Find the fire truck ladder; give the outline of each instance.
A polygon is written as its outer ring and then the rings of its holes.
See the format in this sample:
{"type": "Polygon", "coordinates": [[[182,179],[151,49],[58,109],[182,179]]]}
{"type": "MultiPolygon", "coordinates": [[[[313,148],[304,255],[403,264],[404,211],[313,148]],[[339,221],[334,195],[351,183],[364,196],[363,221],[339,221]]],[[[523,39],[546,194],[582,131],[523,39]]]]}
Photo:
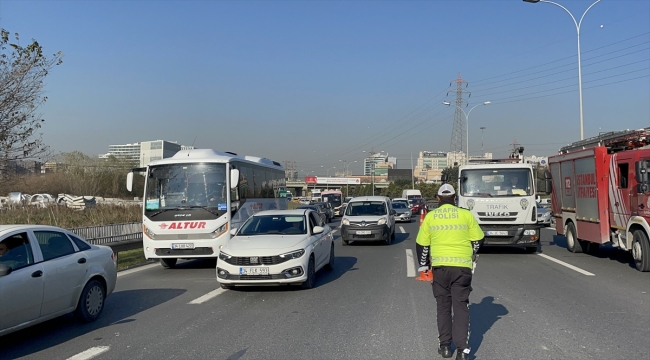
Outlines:
{"type": "Polygon", "coordinates": [[[603,133],[597,136],[579,141],[560,148],[559,153],[564,154],[580,150],[599,146],[603,146],[608,149],[608,153],[612,153],[622,151],[638,148],[650,145],[650,127],[646,127],[638,130],[628,130],[603,133]]]}

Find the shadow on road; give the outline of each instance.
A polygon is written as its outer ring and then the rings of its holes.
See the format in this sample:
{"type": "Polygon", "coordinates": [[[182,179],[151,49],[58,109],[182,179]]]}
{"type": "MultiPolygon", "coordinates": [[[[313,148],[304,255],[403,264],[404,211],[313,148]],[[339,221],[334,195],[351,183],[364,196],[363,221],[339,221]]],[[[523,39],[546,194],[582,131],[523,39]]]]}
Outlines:
{"type": "Polygon", "coordinates": [[[173,271],[179,269],[216,269],[216,259],[211,259],[194,259],[187,261],[178,262],[175,268],[170,270],[173,271]]]}
{"type": "MultiPolygon", "coordinates": [[[[354,241],[350,242],[347,246],[385,246],[384,240],[377,240],[375,241],[354,241]]],[[[403,242],[407,240],[409,236],[409,233],[405,233],[395,232],[395,239],[391,241],[391,243],[389,246],[395,245],[403,242]]]]}
{"type": "MultiPolygon", "coordinates": [[[[356,270],[354,266],[357,262],[357,258],[348,256],[336,256],[334,268],[333,270],[329,271],[322,269],[316,274],[316,279],[315,288],[317,288],[333,282],[349,271],[356,270]]],[[[282,285],[278,286],[243,286],[235,287],[234,291],[249,292],[283,292],[288,291],[301,290],[300,286],[296,285],[282,285]]]]}
{"type": "Polygon", "coordinates": [[[495,297],[489,296],[482,299],[480,303],[474,303],[469,306],[470,312],[470,330],[469,345],[473,353],[476,353],[483,341],[485,335],[496,322],[503,316],[509,313],[505,306],[493,302],[495,297]]]}
{"type": "Polygon", "coordinates": [[[73,315],[66,315],[25,329],[2,337],[0,343],[0,358],[13,359],[31,355],[71,340],[100,328],[137,321],[129,317],[171,300],[186,292],[186,289],[142,289],[140,290],[127,290],[113,293],[106,300],[105,308],[99,319],[91,323],[80,323],[73,315]]]}
{"type": "MultiPolygon", "coordinates": [[[[628,265],[631,268],[636,270],[635,262],[632,256],[631,252],[622,250],[615,248],[610,245],[602,245],[589,251],[588,255],[603,259],[607,259],[628,265]]],[[[553,245],[567,249],[566,237],[561,235],[554,235],[552,242],[549,243],[549,245],[553,245]]]]}

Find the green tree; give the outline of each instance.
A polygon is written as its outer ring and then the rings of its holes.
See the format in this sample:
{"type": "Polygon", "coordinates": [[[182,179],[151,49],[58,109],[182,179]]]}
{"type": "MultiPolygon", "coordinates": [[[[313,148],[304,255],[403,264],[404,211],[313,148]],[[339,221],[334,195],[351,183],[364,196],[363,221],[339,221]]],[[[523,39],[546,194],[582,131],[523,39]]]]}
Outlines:
{"type": "Polygon", "coordinates": [[[42,140],[42,136],[38,131],[41,127],[44,120],[38,110],[41,105],[46,102],[47,98],[44,94],[44,80],[52,68],[62,63],[63,54],[58,52],[49,58],[44,54],[42,46],[34,39],[29,45],[23,47],[18,44],[19,38],[18,33],[14,34],[15,44],[10,38],[10,33],[4,29],[0,29],[0,176],[5,180],[9,174],[7,166],[11,161],[39,158],[47,153],[47,147],[42,140]]]}
{"type": "Polygon", "coordinates": [[[442,174],[447,176],[447,180],[446,182],[452,185],[456,190],[458,186],[459,165],[454,167],[450,167],[446,168],[442,171],[442,174]]]}

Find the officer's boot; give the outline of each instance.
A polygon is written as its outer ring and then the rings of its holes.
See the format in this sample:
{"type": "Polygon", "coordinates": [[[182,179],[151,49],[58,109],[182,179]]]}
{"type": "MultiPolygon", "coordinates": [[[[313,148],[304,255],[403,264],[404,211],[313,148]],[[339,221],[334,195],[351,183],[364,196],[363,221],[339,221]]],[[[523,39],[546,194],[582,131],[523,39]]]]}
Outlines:
{"type": "Polygon", "coordinates": [[[439,354],[444,358],[450,358],[452,357],[452,353],[450,345],[440,345],[438,351],[439,354]]]}
{"type": "Polygon", "coordinates": [[[459,349],[458,348],[457,353],[456,360],[469,360],[469,349],[463,349],[465,350],[459,349]]]}

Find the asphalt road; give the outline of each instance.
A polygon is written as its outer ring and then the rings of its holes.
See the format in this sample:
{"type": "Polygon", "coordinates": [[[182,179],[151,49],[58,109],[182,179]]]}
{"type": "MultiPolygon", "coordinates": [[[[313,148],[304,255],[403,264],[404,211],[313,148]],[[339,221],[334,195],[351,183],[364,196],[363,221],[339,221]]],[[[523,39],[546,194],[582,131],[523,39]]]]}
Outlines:
{"type": "MultiPolygon", "coordinates": [[[[337,237],[335,250],[337,257],[335,271],[318,273],[317,287],[309,291],[282,287],[220,290],[215,279],[215,261],[186,261],[171,271],[154,264],[119,274],[116,292],[109,297],[102,317],[96,323],[80,324],[70,315],[0,338],[0,359],[213,359],[228,360],[271,359],[437,359],[437,332],[435,322],[435,305],[430,284],[414,280],[415,266],[409,267],[409,255],[414,255],[418,223],[399,224],[397,238],[393,245],[363,244],[342,247],[337,237]]],[[[645,359],[650,351],[650,274],[637,272],[624,252],[604,249],[597,255],[573,254],[566,251],[564,238],[555,236],[553,230],[544,229],[542,254],[526,254],[523,249],[487,248],[481,255],[474,279],[471,297],[471,329],[470,344],[476,359],[645,359]]]]}

